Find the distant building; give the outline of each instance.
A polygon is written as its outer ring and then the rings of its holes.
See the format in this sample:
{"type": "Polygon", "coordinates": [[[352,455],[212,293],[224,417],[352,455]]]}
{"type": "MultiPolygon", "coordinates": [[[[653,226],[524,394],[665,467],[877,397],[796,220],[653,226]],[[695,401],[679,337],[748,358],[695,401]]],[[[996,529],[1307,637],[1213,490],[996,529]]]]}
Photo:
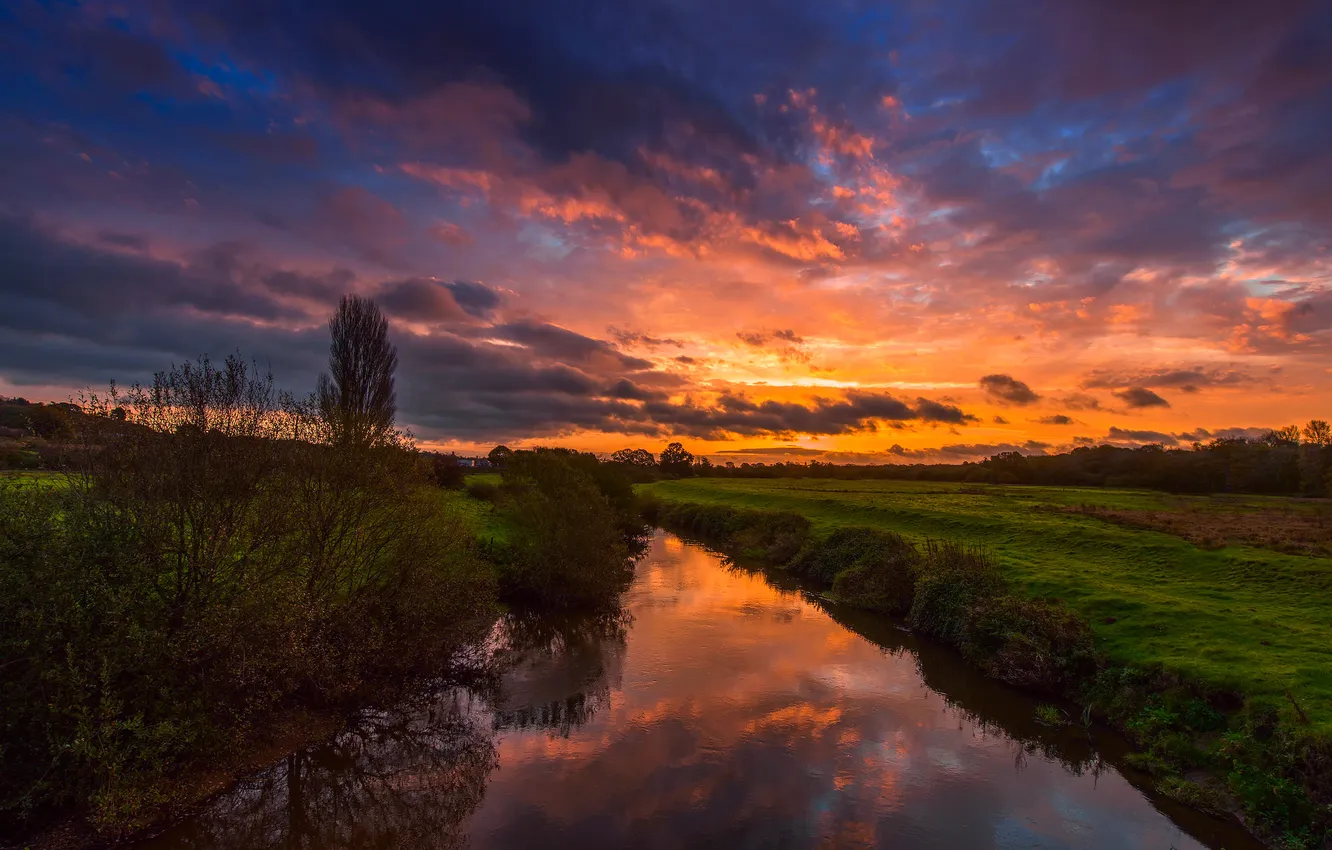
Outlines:
{"type": "Polygon", "coordinates": [[[482,457],[478,458],[458,457],[457,460],[460,467],[477,470],[478,469],[487,469],[491,467],[490,461],[486,458],[482,457]]]}

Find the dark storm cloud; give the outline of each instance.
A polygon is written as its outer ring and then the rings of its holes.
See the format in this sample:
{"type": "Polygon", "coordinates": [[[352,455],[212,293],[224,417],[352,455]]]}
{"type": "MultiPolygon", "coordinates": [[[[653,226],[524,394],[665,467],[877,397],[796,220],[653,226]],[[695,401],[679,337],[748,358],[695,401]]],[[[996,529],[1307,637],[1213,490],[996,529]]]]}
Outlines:
{"type": "Polygon", "coordinates": [[[747,345],[754,347],[764,347],[770,344],[784,344],[797,346],[804,343],[804,339],[790,329],[777,329],[779,330],[761,331],[737,332],[736,336],[747,345]]]}
{"type": "Polygon", "coordinates": [[[196,252],[184,263],[164,261],[138,255],[114,252],[61,240],[22,218],[0,218],[0,290],[6,305],[0,323],[16,330],[33,329],[39,313],[52,322],[72,326],[81,320],[105,320],[147,308],[187,306],[199,312],[226,315],[240,315],[271,321],[299,318],[303,314],[259,287],[248,285],[256,270],[246,262],[240,246],[224,243],[196,252]]]}
{"type": "Polygon", "coordinates": [[[489,319],[501,305],[504,299],[499,291],[481,283],[458,280],[444,284],[453,296],[453,300],[466,312],[479,319],[489,319]]]}
{"type": "MultiPolygon", "coordinates": [[[[678,348],[683,347],[684,343],[678,339],[657,337],[648,334],[624,330],[614,326],[609,326],[606,332],[621,345],[641,345],[653,348],[666,346],[678,348]]],[[[682,357],[675,358],[680,362],[692,362],[692,358],[682,357]]]]}
{"type": "MultiPolygon", "coordinates": [[[[587,149],[630,162],[640,146],[658,147],[675,128],[688,124],[703,138],[736,151],[754,150],[757,145],[738,108],[756,92],[782,82],[783,69],[820,64],[820,50],[839,38],[836,18],[800,3],[699,5],[593,3],[576,12],[558,4],[527,2],[506,5],[449,3],[433,4],[383,3],[372,6],[350,2],[278,4],[232,0],[174,5],[179,18],[192,22],[194,31],[217,39],[263,65],[305,78],[337,97],[369,92],[381,98],[404,100],[451,82],[481,78],[495,81],[517,93],[533,110],[525,132],[532,144],[555,160],[587,149]]],[[[843,70],[820,69],[843,85],[854,85],[849,66],[843,70]]]]}
{"type": "Polygon", "coordinates": [[[1171,406],[1167,400],[1151,390],[1144,387],[1129,387],[1122,390],[1114,391],[1112,395],[1124,402],[1129,408],[1167,407],[1171,406]]]}
{"type": "Polygon", "coordinates": [[[1076,410],[1098,410],[1101,408],[1100,401],[1095,397],[1087,394],[1079,393],[1075,393],[1060,399],[1060,403],[1064,405],[1067,409],[1076,410]]]}
{"type": "Polygon", "coordinates": [[[1172,434],[1149,430],[1143,430],[1123,429],[1112,426],[1109,430],[1106,439],[1111,442],[1127,442],[1143,444],[1160,444],[1168,446],[1176,445],[1178,441],[1172,434]]]}
{"type": "Polygon", "coordinates": [[[714,454],[723,455],[750,455],[800,457],[815,457],[829,454],[826,450],[801,447],[774,447],[737,449],[720,449],[714,454]]]}
{"type": "Polygon", "coordinates": [[[1014,404],[1025,405],[1036,401],[1041,397],[1025,383],[1005,374],[990,374],[982,377],[979,382],[980,387],[990,396],[1014,404]]]}
{"type": "Polygon", "coordinates": [[[1241,385],[1251,382],[1255,379],[1244,370],[1213,367],[1184,367],[1150,371],[1146,370],[1132,371],[1096,370],[1087,374],[1081,385],[1086,388],[1115,388],[1131,386],[1177,388],[1184,389],[1191,388],[1241,385]]]}
{"type": "Polygon", "coordinates": [[[107,230],[103,230],[97,234],[98,241],[104,244],[133,251],[145,251],[148,245],[148,239],[141,235],[116,232],[107,230]]]}
{"type": "Polygon", "coordinates": [[[515,342],[527,347],[541,356],[572,362],[613,361],[624,369],[645,369],[651,366],[650,361],[624,354],[605,341],[592,338],[552,324],[524,320],[493,326],[488,332],[494,336],[515,342]]]}
{"type": "Polygon", "coordinates": [[[1259,439],[1272,430],[1271,428],[1253,427],[1228,427],[1216,429],[1196,428],[1192,431],[1178,433],[1173,436],[1180,441],[1188,443],[1205,442],[1215,439],[1259,439]]]}
{"type": "Polygon", "coordinates": [[[819,434],[842,434],[877,430],[879,421],[899,426],[907,422],[962,424],[975,421],[975,417],[953,406],[921,398],[913,404],[887,394],[851,391],[844,399],[817,399],[810,405],[772,400],[755,401],[736,395],[722,395],[714,405],[705,406],[686,401],[683,405],[651,401],[644,407],[653,420],[689,436],[716,438],[731,434],[745,436],[781,435],[800,433],[819,434]]]}
{"type": "Polygon", "coordinates": [[[447,284],[437,281],[417,278],[383,284],[375,297],[386,312],[410,321],[443,322],[466,320],[471,314],[464,310],[447,284]]]}

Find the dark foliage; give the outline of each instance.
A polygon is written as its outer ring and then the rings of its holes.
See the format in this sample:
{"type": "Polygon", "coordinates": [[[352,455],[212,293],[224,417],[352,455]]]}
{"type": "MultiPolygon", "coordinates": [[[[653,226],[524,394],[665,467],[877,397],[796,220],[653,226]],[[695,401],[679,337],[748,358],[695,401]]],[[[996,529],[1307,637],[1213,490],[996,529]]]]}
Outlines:
{"type": "Polygon", "coordinates": [[[503,445],[498,445],[488,453],[487,458],[492,467],[502,469],[506,464],[513,453],[511,449],[503,445]]]}
{"type": "Polygon", "coordinates": [[[374,302],[356,295],[344,295],[328,325],[332,339],[329,362],[331,375],[321,375],[317,386],[317,398],[322,416],[332,430],[333,441],[347,445],[372,446],[391,439],[396,412],[395,373],[397,362],[397,350],[388,340],[388,323],[374,302]]]}
{"type": "Polygon", "coordinates": [[[659,462],[659,466],[663,474],[676,477],[685,477],[693,474],[693,468],[694,456],[684,448],[680,442],[672,442],[662,451],[659,462]]]}
{"type": "Polygon", "coordinates": [[[964,654],[992,677],[1023,688],[1057,693],[1069,684],[1083,681],[1096,672],[1096,660],[1093,635],[1087,622],[1063,606],[1001,594],[991,598],[978,600],[966,622],[961,643],[964,654]]]}
{"type": "Polygon", "coordinates": [[[837,530],[821,545],[816,547],[813,558],[822,562],[821,571],[825,574],[836,563],[848,565],[833,573],[831,581],[834,594],[840,599],[854,605],[898,616],[906,615],[910,611],[915,594],[915,586],[921,570],[921,558],[917,549],[898,535],[873,529],[850,528],[837,530]]]}
{"type": "Polygon", "coordinates": [[[810,522],[798,513],[744,510],[724,506],[673,502],[659,506],[658,521],[664,526],[680,530],[686,535],[703,540],[742,557],[757,559],[770,563],[782,564],[796,556],[809,540],[810,522]]]}
{"type": "Polygon", "coordinates": [[[595,456],[559,449],[512,452],[507,461],[503,478],[507,497],[506,512],[515,529],[510,552],[500,575],[504,591],[510,596],[564,606],[597,607],[611,604],[632,578],[632,544],[642,535],[643,525],[637,514],[631,483],[612,464],[601,464],[595,456]]]}
{"type": "Polygon", "coordinates": [[[996,563],[986,551],[950,542],[928,544],[924,556],[924,563],[916,586],[908,621],[913,629],[940,639],[956,646],[963,646],[970,623],[984,603],[1006,593],[1007,589],[996,563]]]}
{"type": "MultiPolygon", "coordinates": [[[[869,528],[853,527],[838,529],[816,545],[806,546],[790,564],[792,571],[829,585],[844,570],[859,564],[878,566],[918,560],[918,552],[897,534],[869,528]]],[[[909,569],[914,573],[914,566],[909,569]]]]}
{"type": "Polygon", "coordinates": [[[429,454],[430,475],[436,485],[444,489],[463,489],[465,482],[465,474],[455,454],[429,454]]]}
{"type": "Polygon", "coordinates": [[[661,475],[661,469],[655,456],[648,450],[640,449],[622,449],[615,452],[611,455],[609,462],[617,465],[625,476],[634,483],[642,483],[658,480],[661,475]]]}

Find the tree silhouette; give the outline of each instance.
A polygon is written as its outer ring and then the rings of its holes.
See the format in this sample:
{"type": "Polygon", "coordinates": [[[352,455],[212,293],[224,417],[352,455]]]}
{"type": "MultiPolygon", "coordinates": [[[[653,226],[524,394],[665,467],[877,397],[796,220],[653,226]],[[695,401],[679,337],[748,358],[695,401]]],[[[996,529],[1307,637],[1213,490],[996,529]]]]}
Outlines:
{"type": "Polygon", "coordinates": [[[650,452],[644,449],[630,449],[626,448],[614,452],[611,457],[612,462],[648,468],[657,466],[657,460],[650,452]]]}
{"type": "Polygon", "coordinates": [[[680,442],[671,442],[662,452],[660,458],[660,467],[664,473],[679,476],[687,476],[691,474],[694,456],[684,448],[680,442]]]}
{"type": "Polygon", "coordinates": [[[1305,442],[1320,446],[1332,445],[1332,428],[1326,420],[1310,420],[1303,429],[1303,437],[1305,442]]]}
{"type": "Polygon", "coordinates": [[[317,388],[317,398],[321,414],[331,430],[334,442],[340,445],[369,446],[383,442],[392,432],[396,413],[395,372],[397,361],[396,347],[387,340],[388,324],[375,302],[356,295],[344,295],[329,323],[331,336],[330,363],[331,375],[321,373],[317,388]]]}

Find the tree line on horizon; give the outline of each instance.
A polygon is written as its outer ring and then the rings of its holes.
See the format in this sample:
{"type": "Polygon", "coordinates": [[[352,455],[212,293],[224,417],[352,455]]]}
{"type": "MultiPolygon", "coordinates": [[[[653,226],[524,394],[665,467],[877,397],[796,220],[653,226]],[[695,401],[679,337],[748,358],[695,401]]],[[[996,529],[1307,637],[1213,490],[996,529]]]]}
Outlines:
{"type": "MultiPolygon", "coordinates": [[[[1129,448],[1107,444],[1077,447],[1066,453],[1047,455],[1000,452],[983,460],[946,463],[841,464],[824,461],[733,462],[713,463],[708,457],[692,453],[676,440],[656,454],[642,447],[618,449],[607,458],[635,482],[684,477],[880,479],[974,483],[1147,488],[1180,493],[1246,493],[1319,497],[1332,495],[1332,423],[1316,418],[1304,424],[1273,429],[1258,438],[1219,437],[1184,448],[1152,444],[1129,448]]],[[[0,399],[0,442],[0,469],[52,468],[66,457],[60,441],[69,439],[83,408],[73,403],[34,404],[21,399],[0,399]],[[40,439],[19,447],[14,440],[25,432],[40,439]]],[[[429,452],[437,479],[445,486],[462,487],[464,477],[455,454],[429,452]]],[[[337,402],[328,376],[321,377],[316,403],[331,412],[337,402]]],[[[485,456],[491,468],[502,471],[514,450],[499,444],[485,456]]],[[[343,380],[369,381],[371,376],[357,377],[355,364],[348,363],[343,380]]],[[[357,405],[371,405],[370,389],[353,391],[357,405]]],[[[126,412],[119,407],[110,414],[124,418],[126,412]]],[[[366,424],[372,430],[383,425],[366,424]]]]}
{"type": "Polygon", "coordinates": [[[644,448],[624,448],[613,453],[608,460],[625,468],[638,482],[666,477],[883,479],[968,483],[1145,488],[1178,493],[1245,493],[1320,497],[1332,495],[1332,424],[1315,418],[1302,427],[1294,425],[1272,430],[1258,438],[1220,437],[1185,448],[1169,448],[1156,443],[1133,448],[1108,445],[1078,447],[1064,454],[1026,455],[1015,451],[1001,452],[983,460],[949,464],[839,464],[815,460],[713,464],[707,457],[696,457],[675,441],[656,456],[644,448]]]}

